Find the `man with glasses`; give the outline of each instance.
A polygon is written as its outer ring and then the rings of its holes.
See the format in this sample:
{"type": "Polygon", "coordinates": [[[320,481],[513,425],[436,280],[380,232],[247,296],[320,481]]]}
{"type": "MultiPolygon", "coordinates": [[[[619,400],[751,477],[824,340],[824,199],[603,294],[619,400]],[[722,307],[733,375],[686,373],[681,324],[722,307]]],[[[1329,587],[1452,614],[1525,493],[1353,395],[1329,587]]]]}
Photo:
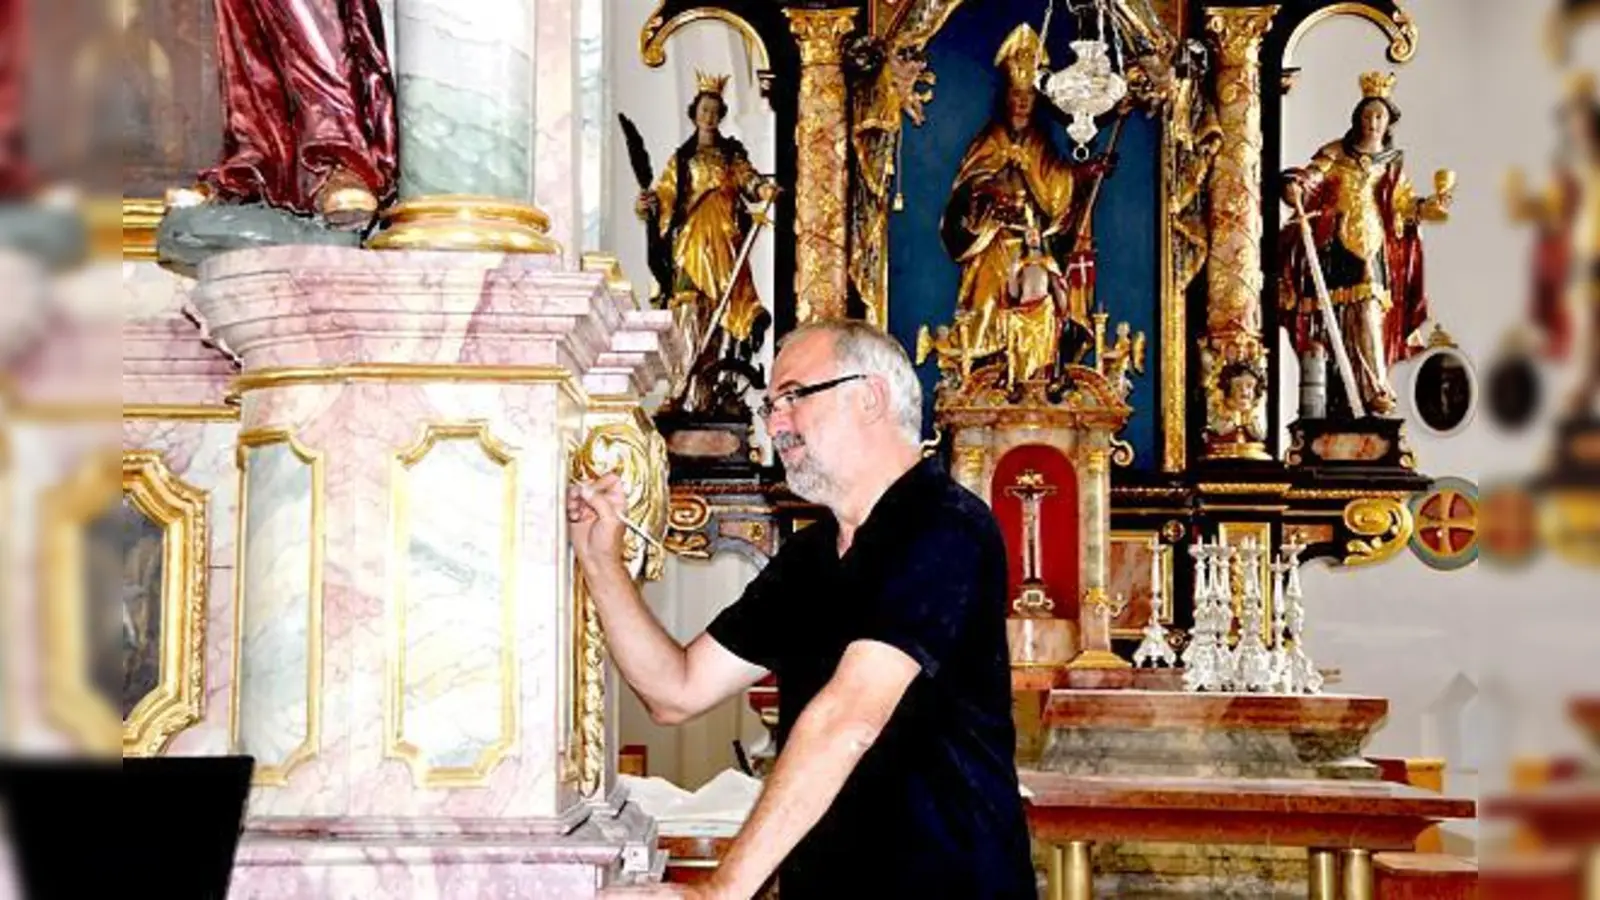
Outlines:
{"type": "Polygon", "coordinates": [[[758,802],[708,884],[628,889],[617,894],[749,899],[777,872],[783,900],[908,897],[1007,900],[1038,897],[1015,767],[1006,616],[1006,556],[999,528],[985,502],[953,482],[938,459],[921,454],[921,389],[901,345],[864,322],[845,321],[805,325],[786,337],[774,365],[772,393],[759,408],[794,493],[832,512],[790,538],[735,602],[684,648],[650,614],[622,563],[624,491],[613,475],[569,493],[570,536],[619,670],[660,724],[686,722],[775,672],[780,692],[779,754],[758,802]]]}

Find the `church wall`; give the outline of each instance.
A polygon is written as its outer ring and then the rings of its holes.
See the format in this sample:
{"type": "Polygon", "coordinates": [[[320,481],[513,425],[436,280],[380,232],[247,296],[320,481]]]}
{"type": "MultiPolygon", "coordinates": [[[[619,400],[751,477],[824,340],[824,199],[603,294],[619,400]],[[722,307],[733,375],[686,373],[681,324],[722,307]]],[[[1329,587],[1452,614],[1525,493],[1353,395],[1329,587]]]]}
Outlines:
{"type": "MultiPolygon", "coordinates": [[[[1456,572],[1434,572],[1409,552],[1373,569],[1333,569],[1314,563],[1305,574],[1310,652],[1320,665],[1341,670],[1341,681],[1329,690],[1389,697],[1389,719],[1368,748],[1373,755],[1446,758],[1446,789],[1453,793],[1492,793],[1505,785],[1512,758],[1579,751],[1582,745],[1562,706],[1572,694],[1596,686],[1592,653],[1600,634],[1594,623],[1593,576],[1547,554],[1527,569],[1509,569],[1484,559],[1456,572]]],[[[1425,230],[1426,275],[1432,311],[1484,375],[1508,330],[1527,320],[1530,233],[1507,219],[1500,189],[1509,167],[1524,166],[1531,186],[1541,185],[1555,141],[1552,116],[1563,78],[1542,51],[1547,2],[1510,4],[1491,0],[1411,0],[1405,4],[1422,32],[1415,59],[1398,67],[1383,57],[1387,42],[1367,21],[1351,18],[1328,20],[1305,37],[1293,62],[1303,68],[1285,102],[1285,165],[1301,165],[1317,147],[1342,133],[1355,100],[1359,73],[1376,68],[1398,74],[1394,98],[1404,114],[1395,136],[1420,193],[1430,193],[1433,170],[1450,167],[1460,174],[1451,222],[1425,230]]],[[[1451,437],[1432,436],[1416,419],[1408,403],[1413,364],[1400,366],[1393,377],[1421,470],[1432,476],[1458,476],[1483,486],[1534,473],[1546,459],[1557,402],[1564,398],[1577,368],[1548,370],[1541,419],[1519,435],[1495,427],[1483,407],[1465,429],[1451,437]]],[[[1297,373],[1288,341],[1279,340],[1281,422],[1295,418],[1297,373]]],[[[1588,66],[1600,62],[1599,39],[1579,48],[1588,66]]],[[[1449,825],[1455,835],[1471,835],[1471,826],[1449,825]]]]}

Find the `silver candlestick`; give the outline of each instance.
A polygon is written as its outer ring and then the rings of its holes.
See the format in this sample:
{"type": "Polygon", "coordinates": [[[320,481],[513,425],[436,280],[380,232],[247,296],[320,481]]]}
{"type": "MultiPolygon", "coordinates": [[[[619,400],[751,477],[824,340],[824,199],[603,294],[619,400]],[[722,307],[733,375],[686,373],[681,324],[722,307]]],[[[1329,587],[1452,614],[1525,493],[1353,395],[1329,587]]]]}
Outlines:
{"type": "Polygon", "coordinates": [[[1238,690],[1260,692],[1271,690],[1273,678],[1271,655],[1262,638],[1266,630],[1265,617],[1265,597],[1260,577],[1260,563],[1266,549],[1258,544],[1253,537],[1244,542],[1239,551],[1242,570],[1242,589],[1239,639],[1235,654],[1235,683],[1238,690]]]}
{"type": "Polygon", "coordinates": [[[1159,571],[1153,572],[1149,620],[1142,632],[1142,641],[1134,653],[1133,662],[1136,667],[1144,667],[1147,661],[1157,668],[1171,668],[1177,661],[1175,652],[1169,643],[1167,631],[1161,623],[1164,600],[1161,589],[1162,580],[1159,571]]]}
{"type": "Polygon", "coordinates": [[[1287,657],[1283,681],[1285,692],[1299,694],[1320,694],[1324,679],[1305,651],[1304,642],[1305,615],[1302,590],[1298,568],[1298,557],[1305,547],[1291,545],[1285,548],[1286,561],[1289,566],[1286,576],[1285,598],[1288,639],[1287,657]]]}

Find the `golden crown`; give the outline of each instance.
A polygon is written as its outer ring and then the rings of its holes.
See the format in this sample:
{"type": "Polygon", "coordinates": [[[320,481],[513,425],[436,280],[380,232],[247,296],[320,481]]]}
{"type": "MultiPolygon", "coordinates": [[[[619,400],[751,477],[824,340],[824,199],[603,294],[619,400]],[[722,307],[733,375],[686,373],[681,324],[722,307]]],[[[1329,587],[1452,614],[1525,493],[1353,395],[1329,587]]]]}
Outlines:
{"type": "Polygon", "coordinates": [[[1048,54],[1039,35],[1028,24],[1021,24],[1011,31],[997,52],[994,62],[995,66],[1004,66],[1012,83],[1016,85],[1033,85],[1041,68],[1049,65],[1048,54]]]}
{"type": "Polygon", "coordinates": [[[1396,76],[1392,73],[1385,73],[1373,71],[1363,74],[1360,78],[1360,82],[1362,93],[1364,99],[1378,98],[1389,99],[1396,81],[1396,76]]]}
{"type": "Polygon", "coordinates": [[[696,69],[697,93],[710,93],[722,97],[731,76],[727,75],[713,75],[696,69]]]}

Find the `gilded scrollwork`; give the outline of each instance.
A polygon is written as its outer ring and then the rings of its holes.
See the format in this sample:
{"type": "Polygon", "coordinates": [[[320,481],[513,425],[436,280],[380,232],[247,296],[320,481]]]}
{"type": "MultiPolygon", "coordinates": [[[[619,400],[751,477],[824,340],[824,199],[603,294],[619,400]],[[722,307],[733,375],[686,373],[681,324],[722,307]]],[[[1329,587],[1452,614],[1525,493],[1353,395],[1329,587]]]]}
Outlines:
{"type": "Polygon", "coordinates": [[[1409,505],[1402,499],[1391,497],[1361,497],[1350,502],[1345,508],[1343,514],[1344,525],[1357,537],[1347,542],[1344,563],[1351,566],[1377,563],[1390,559],[1406,548],[1414,530],[1414,521],[1409,505]]]}
{"type": "MultiPolygon", "coordinates": [[[[620,476],[628,503],[624,514],[659,541],[666,531],[669,516],[668,461],[665,442],[638,405],[626,404],[616,411],[601,412],[570,460],[571,478],[586,482],[612,473],[620,476]]],[[[606,765],[605,734],[605,668],[603,652],[604,635],[599,615],[581,576],[574,584],[574,652],[577,681],[574,700],[577,729],[575,756],[579,789],[587,796],[600,790],[606,765]]],[[[625,558],[631,570],[646,580],[657,580],[663,575],[666,550],[655,548],[630,531],[625,534],[625,558]]]]}

